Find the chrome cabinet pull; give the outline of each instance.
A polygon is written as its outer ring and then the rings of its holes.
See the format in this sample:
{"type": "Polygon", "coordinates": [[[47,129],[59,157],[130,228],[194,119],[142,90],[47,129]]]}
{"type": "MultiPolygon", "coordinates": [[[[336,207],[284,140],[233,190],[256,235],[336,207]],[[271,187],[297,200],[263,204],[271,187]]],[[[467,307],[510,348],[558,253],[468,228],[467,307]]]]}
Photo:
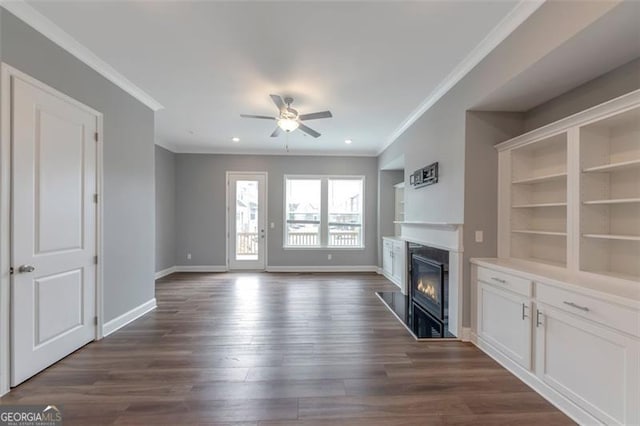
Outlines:
{"type": "Polygon", "coordinates": [[[524,303],[522,303],[522,320],[526,320],[524,319],[528,318],[528,315],[526,315],[525,310],[526,309],[529,307],[524,303]]]}
{"type": "Polygon", "coordinates": [[[506,282],[506,280],[495,277],[492,277],[492,280],[499,282],[503,284],[507,283],[506,282]]]}
{"type": "Polygon", "coordinates": [[[541,314],[542,313],[538,310],[536,310],[536,327],[540,327],[542,324],[540,320],[541,314]]]}
{"type": "Polygon", "coordinates": [[[563,303],[571,307],[581,310],[585,312],[589,312],[591,310],[587,307],[578,305],[572,302],[567,301],[563,301],[563,303]]]}

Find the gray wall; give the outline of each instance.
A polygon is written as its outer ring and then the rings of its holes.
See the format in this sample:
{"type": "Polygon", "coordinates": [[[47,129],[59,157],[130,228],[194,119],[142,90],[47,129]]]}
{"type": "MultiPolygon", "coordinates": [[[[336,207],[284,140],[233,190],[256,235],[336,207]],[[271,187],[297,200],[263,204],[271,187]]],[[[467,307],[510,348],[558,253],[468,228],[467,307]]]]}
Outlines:
{"type": "Polygon", "coordinates": [[[633,91],[640,89],[640,57],[578,87],[538,106],[526,112],[524,125],[526,131],[537,128],[591,107],[633,91]]]}
{"type": "MultiPolygon", "coordinates": [[[[480,245],[473,243],[465,258],[471,253],[489,255],[495,253],[494,220],[486,220],[492,213],[486,210],[490,203],[478,203],[479,199],[493,200],[497,187],[486,184],[469,190],[464,186],[484,173],[475,169],[487,167],[486,157],[492,157],[488,164],[496,164],[495,153],[489,147],[502,131],[508,134],[517,129],[512,127],[515,123],[508,124],[506,129],[490,129],[491,124],[475,121],[467,128],[467,111],[471,110],[483,100],[580,32],[612,8],[614,3],[596,2],[584,3],[577,7],[573,2],[547,2],[506,39],[423,115],[380,155],[378,164],[385,164],[401,155],[405,157],[405,182],[414,170],[435,161],[440,162],[440,179],[438,184],[418,189],[405,188],[405,220],[463,223],[463,242],[474,241],[475,230],[485,230],[485,242],[480,245]],[[479,138],[473,135],[473,129],[479,129],[485,135],[479,138]],[[466,147],[470,143],[480,143],[480,147],[466,147]],[[573,18],[567,21],[566,15],[573,18]]],[[[470,300],[468,273],[463,278],[464,300],[470,300]]],[[[463,326],[470,326],[470,312],[466,304],[463,314],[463,326]]]]}
{"type": "Polygon", "coordinates": [[[221,266],[226,264],[225,220],[226,171],[268,171],[268,203],[267,222],[275,222],[275,229],[268,228],[268,266],[298,266],[377,265],[377,162],[375,157],[335,157],[220,155],[208,154],[176,154],[176,224],[176,265],[194,265],[221,266]],[[365,249],[342,250],[316,249],[283,250],[284,190],[284,174],[316,174],[365,175],[365,249]],[[192,254],[192,260],[185,259],[187,252],[192,254]],[[326,259],[329,253],[333,254],[333,260],[326,259]]]}
{"type": "Polygon", "coordinates": [[[144,105],[104,78],[8,12],[0,8],[2,52],[2,61],[93,108],[104,114],[104,191],[102,195],[104,232],[104,255],[102,260],[104,267],[104,320],[109,321],[154,297],[154,242],[155,238],[154,161],[154,113],[144,105]]]}
{"type": "Polygon", "coordinates": [[[175,169],[175,153],[156,145],[155,148],[155,170],[156,220],[155,224],[156,230],[155,271],[157,272],[175,266],[175,256],[176,250],[175,245],[176,235],[175,224],[176,226],[175,213],[176,206],[175,169]]]}
{"type": "MultiPolygon", "coordinates": [[[[488,112],[481,112],[469,111],[466,115],[465,129],[466,135],[466,149],[464,223],[463,243],[464,277],[469,277],[470,267],[469,259],[476,257],[497,257],[497,215],[498,157],[494,145],[523,133],[524,113],[488,112]],[[483,230],[483,242],[479,243],[475,241],[475,230],[483,230]]],[[[470,281],[465,278],[463,293],[470,295],[470,281]]],[[[464,312],[470,312],[470,297],[465,297],[464,312]]]]}

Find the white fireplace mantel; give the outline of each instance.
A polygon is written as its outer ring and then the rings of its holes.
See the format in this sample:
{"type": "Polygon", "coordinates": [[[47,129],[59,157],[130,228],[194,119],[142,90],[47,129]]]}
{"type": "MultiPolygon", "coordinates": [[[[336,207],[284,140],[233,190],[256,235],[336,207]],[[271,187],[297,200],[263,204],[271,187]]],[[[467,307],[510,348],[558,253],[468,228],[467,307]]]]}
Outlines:
{"type": "Polygon", "coordinates": [[[463,224],[457,223],[437,222],[415,221],[399,221],[394,223],[400,224],[401,230],[401,238],[407,241],[438,248],[452,252],[463,252],[463,224]]]}
{"type": "MultiPolygon", "coordinates": [[[[463,289],[463,224],[457,223],[414,221],[397,221],[401,229],[401,240],[441,249],[449,252],[449,330],[458,337],[462,338],[463,289]]],[[[403,293],[407,293],[408,277],[403,284],[403,293]]],[[[407,262],[411,261],[406,255],[407,262]]]]}

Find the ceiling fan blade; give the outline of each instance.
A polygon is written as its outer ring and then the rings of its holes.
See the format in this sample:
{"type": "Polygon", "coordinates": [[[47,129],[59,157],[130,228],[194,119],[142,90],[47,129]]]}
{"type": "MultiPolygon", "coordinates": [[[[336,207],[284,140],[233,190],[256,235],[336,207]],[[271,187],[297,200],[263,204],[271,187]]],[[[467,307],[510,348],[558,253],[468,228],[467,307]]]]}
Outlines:
{"type": "Polygon", "coordinates": [[[306,133],[315,138],[318,138],[321,134],[318,132],[301,123],[300,124],[298,128],[300,128],[298,129],[306,133]]]}
{"type": "Polygon", "coordinates": [[[264,119],[275,120],[275,117],[259,115],[240,114],[241,117],[244,118],[249,118],[264,119]]]}
{"type": "Polygon", "coordinates": [[[281,133],[281,129],[278,125],[276,128],[270,136],[271,137],[278,137],[281,133]]]}
{"type": "Polygon", "coordinates": [[[301,120],[309,120],[325,118],[331,118],[333,114],[329,111],[321,111],[323,112],[318,112],[306,114],[299,115],[298,119],[301,120]]]}
{"type": "Polygon", "coordinates": [[[272,94],[270,96],[276,106],[277,106],[278,110],[282,112],[282,111],[286,110],[287,107],[284,102],[281,96],[272,94]]]}

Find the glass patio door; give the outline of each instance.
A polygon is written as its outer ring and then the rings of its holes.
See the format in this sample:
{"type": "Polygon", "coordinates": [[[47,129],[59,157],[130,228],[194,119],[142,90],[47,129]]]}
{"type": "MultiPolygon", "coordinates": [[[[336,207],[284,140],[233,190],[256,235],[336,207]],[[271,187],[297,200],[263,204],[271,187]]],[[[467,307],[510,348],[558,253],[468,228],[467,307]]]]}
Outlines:
{"type": "Polygon", "coordinates": [[[265,269],[266,225],[266,198],[265,194],[266,180],[266,173],[244,173],[228,172],[228,215],[227,220],[229,233],[228,242],[229,269],[246,269],[261,270],[265,269]]]}

